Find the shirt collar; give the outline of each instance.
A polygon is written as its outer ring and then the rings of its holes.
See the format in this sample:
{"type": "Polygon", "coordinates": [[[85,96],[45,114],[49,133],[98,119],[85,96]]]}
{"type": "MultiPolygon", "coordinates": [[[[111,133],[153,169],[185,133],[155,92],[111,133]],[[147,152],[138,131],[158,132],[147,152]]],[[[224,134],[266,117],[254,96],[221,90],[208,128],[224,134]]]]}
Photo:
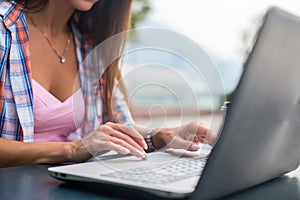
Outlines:
{"type": "Polygon", "coordinates": [[[11,27],[18,19],[23,11],[23,6],[20,4],[18,4],[15,2],[0,1],[0,15],[2,16],[4,24],[6,27],[7,28],[11,27]]]}

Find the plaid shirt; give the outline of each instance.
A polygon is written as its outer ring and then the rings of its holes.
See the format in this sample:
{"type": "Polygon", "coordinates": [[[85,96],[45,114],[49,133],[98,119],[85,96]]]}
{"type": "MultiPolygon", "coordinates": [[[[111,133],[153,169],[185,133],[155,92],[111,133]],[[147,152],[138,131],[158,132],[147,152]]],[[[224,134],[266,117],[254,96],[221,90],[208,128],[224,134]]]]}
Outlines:
{"type": "MultiPolygon", "coordinates": [[[[21,5],[10,3],[4,0],[0,0],[0,92],[0,137],[19,141],[30,142],[34,141],[34,117],[32,85],[32,76],[29,49],[28,29],[25,16],[21,5]]],[[[84,39],[74,26],[72,28],[75,39],[76,51],[78,60],[80,80],[85,102],[85,121],[84,126],[80,128],[75,132],[70,134],[72,138],[78,139],[96,129],[102,124],[107,122],[107,116],[103,116],[104,111],[102,108],[101,94],[100,87],[95,87],[95,78],[100,78],[92,73],[93,69],[90,69],[92,65],[85,65],[84,60],[92,49],[90,45],[84,39]]],[[[115,86],[115,91],[112,95],[113,107],[113,111],[115,118],[115,122],[119,123],[123,123],[131,125],[134,123],[131,117],[127,104],[121,91],[115,86]]]]}

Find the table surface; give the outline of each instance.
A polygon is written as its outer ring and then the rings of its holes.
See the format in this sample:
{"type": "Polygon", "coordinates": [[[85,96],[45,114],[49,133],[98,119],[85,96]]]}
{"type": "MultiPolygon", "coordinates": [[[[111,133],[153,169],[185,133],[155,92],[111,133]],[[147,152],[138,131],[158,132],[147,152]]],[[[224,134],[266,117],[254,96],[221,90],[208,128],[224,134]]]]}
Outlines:
{"type": "MultiPolygon", "coordinates": [[[[96,199],[157,199],[159,198],[145,192],[126,188],[98,184],[66,183],[51,177],[47,172],[47,168],[54,165],[45,165],[40,164],[36,165],[30,165],[18,167],[4,168],[0,169],[0,199],[10,200],[11,199],[29,199],[33,200],[38,199],[65,199],[63,200],[72,199],[87,199],[91,200],[96,199]]],[[[270,199],[274,200],[278,199],[300,200],[300,167],[296,170],[286,175],[260,185],[237,193],[226,198],[227,199],[270,199]]]]}

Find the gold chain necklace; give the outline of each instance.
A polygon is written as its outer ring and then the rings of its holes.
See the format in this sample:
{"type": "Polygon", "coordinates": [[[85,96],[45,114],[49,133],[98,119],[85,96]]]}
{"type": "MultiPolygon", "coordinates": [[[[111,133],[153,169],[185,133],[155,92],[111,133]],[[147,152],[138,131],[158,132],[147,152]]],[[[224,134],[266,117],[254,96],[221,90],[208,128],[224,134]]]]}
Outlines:
{"type": "Polygon", "coordinates": [[[30,20],[35,27],[39,27],[38,28],[42,34],[45,38],[49,45],[52,49],[58,58],[59,58],[61,63],[64,64],[66,61],[65,55],[67,51],[69,48],[71,40],[70,39],[71,36],[69,34],[67,41],[66,46],[63,52],[63,54],[61,54],[57,51],[55,47],[52,43],[47,35],[43,30],[43,29],[38,26],[37,25],[31,17],[31,16],[28,15],[30,20]]]}

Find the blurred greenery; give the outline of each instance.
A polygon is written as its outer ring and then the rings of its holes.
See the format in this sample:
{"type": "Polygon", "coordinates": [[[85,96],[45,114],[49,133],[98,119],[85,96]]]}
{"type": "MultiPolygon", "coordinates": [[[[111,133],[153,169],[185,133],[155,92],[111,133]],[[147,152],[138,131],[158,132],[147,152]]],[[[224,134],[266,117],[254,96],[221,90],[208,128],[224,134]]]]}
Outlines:
{"type": "Polygon", "coordinates": [[[150,11],[151,9],[150,5],[149,0],[135,0],[133,1],[132,10],[131,27],[132,29],[136,28],[136,25],[140,22],[144,20],[147,15],[150,11]]]}

